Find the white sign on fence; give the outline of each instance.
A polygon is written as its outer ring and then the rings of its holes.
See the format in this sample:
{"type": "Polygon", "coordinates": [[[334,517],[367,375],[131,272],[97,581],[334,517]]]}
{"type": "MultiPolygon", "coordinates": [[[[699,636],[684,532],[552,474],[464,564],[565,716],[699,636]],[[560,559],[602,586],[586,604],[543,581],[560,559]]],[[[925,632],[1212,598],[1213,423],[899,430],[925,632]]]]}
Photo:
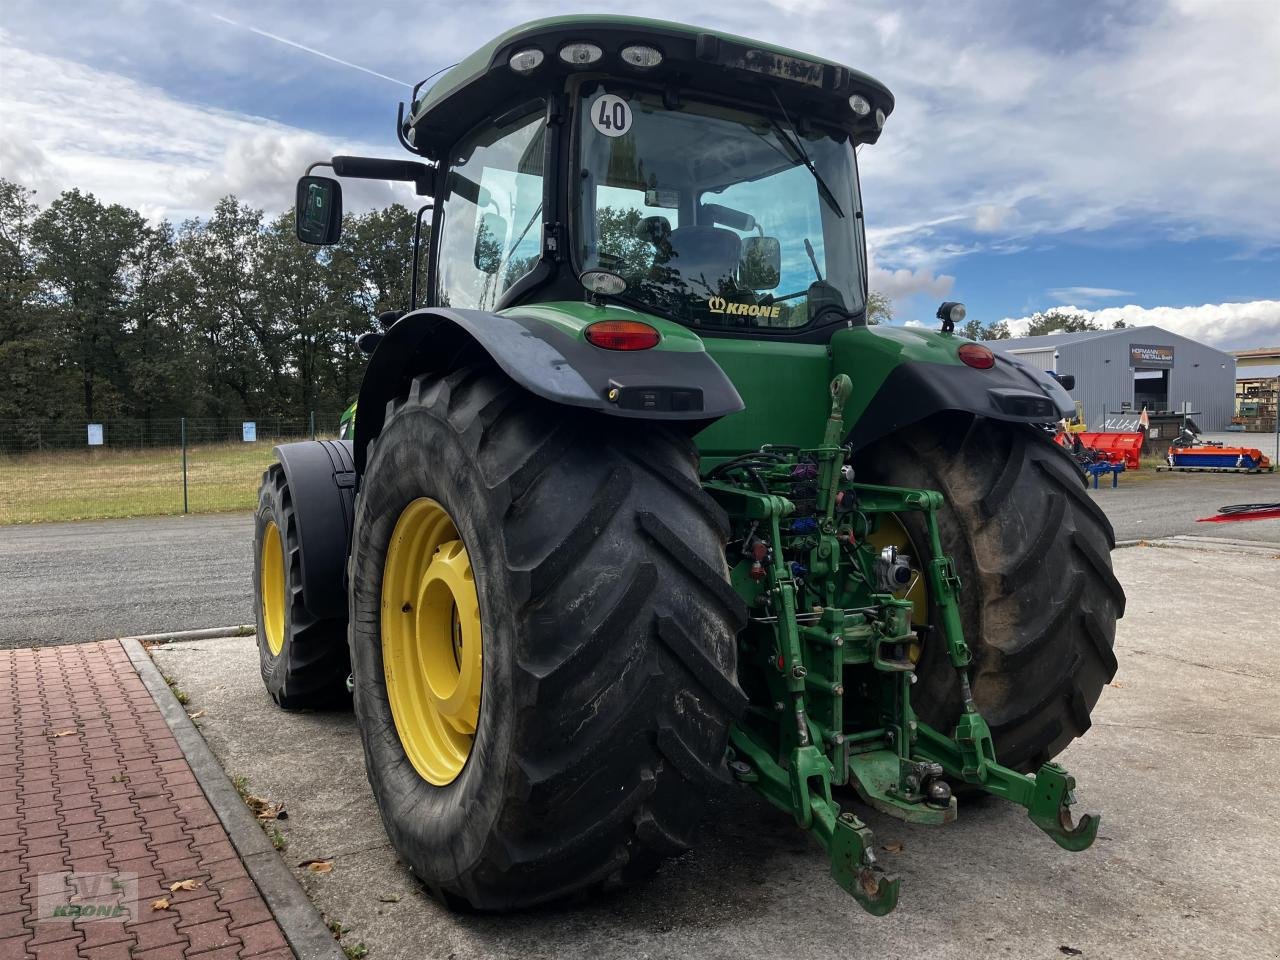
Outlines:
{"type": "Polygon", "coordinates": [[[244,442],[256,442],[256,422],[252,421],[244,421],[242,424],[242,437],[244,442]]]}
{"type": "Polygon", "coordinates": [[[89,446],[100,446],[104,444],[104,439],[103,424],[87,424],[87,442],[89,446]]]}

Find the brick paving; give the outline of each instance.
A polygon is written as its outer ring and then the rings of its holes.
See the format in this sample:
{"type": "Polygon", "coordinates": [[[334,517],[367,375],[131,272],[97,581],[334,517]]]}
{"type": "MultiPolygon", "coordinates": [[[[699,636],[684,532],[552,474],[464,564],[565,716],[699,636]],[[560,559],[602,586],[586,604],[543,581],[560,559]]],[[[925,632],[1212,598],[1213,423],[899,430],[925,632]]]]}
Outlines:
{"type": "Polygon", "coordinates": [[[117,640],[69,646],[0,650],[0,960],[177,960],[286,959],[294,954],[236,853],[158,709],[117,640]],[[65,872],[138,876],[137,913],[127,921],[102,918],[75,920],[38,918],[38,884],[54,882],[65,872]],[[170,883],[195,880],[195,889],[170,892],[170,883]],[[153,909],[154,901],[168,898],[169,909],[153,909]]]}

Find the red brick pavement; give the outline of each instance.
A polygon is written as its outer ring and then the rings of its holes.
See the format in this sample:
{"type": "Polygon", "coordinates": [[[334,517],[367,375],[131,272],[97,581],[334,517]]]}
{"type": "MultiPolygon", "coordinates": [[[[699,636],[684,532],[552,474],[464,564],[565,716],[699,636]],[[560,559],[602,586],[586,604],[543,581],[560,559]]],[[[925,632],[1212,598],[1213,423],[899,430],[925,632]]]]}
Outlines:
{"type": "Polygon", "coordinates": [[[161,960],[245,958],[284,960],[294,955],[230,843],[163,718],[118,641],[77,645],[0,651],[0,960],[161,960]],[[37,878],[71,871],[138,875],[138,911],[131,921],[37,919],[37,878]],[[195,889],[170,892],[169,885],[180,880],[197,880],[195,889]],[[168,910],[154,910],[151,904],[164,896],[171,902],[168,910]]]}

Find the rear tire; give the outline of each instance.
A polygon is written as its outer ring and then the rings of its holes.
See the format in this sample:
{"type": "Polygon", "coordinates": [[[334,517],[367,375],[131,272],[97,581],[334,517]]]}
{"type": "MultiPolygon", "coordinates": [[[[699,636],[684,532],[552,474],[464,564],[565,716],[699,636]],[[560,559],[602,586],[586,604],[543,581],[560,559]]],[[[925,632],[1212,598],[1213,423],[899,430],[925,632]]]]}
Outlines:
{"type": "Polygon", "coordinates": [[[488,910],[521,908],[620,883],[651,872],[662,859],[687,850],[696,835],[704,792],[728,781],[725,758],[730,723],[746,705],[736,681],[736,635],[746,611],[728,582],[724,557],[725,517],[699,486],[693,444],[657,425],[631,423],[558,406],[532,396],[489,367],[415,378],[408,395],[390,404],[382,432],[372,443],[357,505],[351,564],[351,637],[355,698],[369,778],[388,833],[400,857],[446,904],[488,910]],[[382,575],[392,533],[405,507],[424,496],[439,503],[452,519],[472,565],[481,610],[483,661],[479,714],[467,760],[453,782],[434,787],[409,762],[391,710],[381,644],[381,618],[405,613],[382,609],[382,575]]]}
{"type": "Polygon", "coordinates": [[[262,679],[273,700],[284,709],[327,708],[347,706],[350,701],[345,682],[350,673],[345,619],[325,619],[312,616],[304,605],[301,581],[301,551],[296,514],[284,468],[276,462],[264,473],[255,525],[255,613],[262,679]],[[281,562],[282,571],[265,571],[264,563],[281,562]],[[275,535],[280,539],[274,549],[268,545],[275,535]]]}
{"type": "MultiPolygon", "coordinates": [[[[859,480],[941,491],[946,499],[939,520],[943,549],[954,558],[962,583],[961,618],[974,658],[972,673],[974,701],[991,726],[999,762],[1024,772],[1032,772],[1089,729],[1091,711],[1118,667],[1113,649],[1116,620],[1124,614],[1125,596],[1110,566],[1114,537],[1110,522],[1087,494],[1078,468],[1064,450],[1030,427],[983,418],[935,418],[877,443],[859,455],[859,480]]],[[[951,733],[961,708],[957,676],[937,635],[924,644],[912,704],[924,720],[944,733],[951,733]]],[[[914,543],[928,543],[924,525],[916,515],[899,516],[914,543]]],[[[929,622],[939,622],[936,609],[929,622]]]]}

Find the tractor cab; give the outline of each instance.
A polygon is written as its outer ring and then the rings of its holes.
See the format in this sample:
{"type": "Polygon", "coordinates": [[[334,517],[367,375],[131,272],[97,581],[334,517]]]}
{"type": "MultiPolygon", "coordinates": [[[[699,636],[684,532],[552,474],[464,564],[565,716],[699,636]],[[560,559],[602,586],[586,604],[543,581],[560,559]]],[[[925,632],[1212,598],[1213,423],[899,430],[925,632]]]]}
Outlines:
{"type": "Polygon", "coordinates": [[[397,128],[405,145],[435,166],[402,163],[402,178],[423,182],[429,168],[434,240],[424,299],[428,305],[493,311],[520,304],[604,299],[719,336],[790,337],[864,321],[867,296],[865,245],[855,148],[877,139],[894,101],[883,85],[847,67],[759,43],[673,24],[622,17],[545,19],[508,32],[450,70],[416,98],[397,128]]]}

